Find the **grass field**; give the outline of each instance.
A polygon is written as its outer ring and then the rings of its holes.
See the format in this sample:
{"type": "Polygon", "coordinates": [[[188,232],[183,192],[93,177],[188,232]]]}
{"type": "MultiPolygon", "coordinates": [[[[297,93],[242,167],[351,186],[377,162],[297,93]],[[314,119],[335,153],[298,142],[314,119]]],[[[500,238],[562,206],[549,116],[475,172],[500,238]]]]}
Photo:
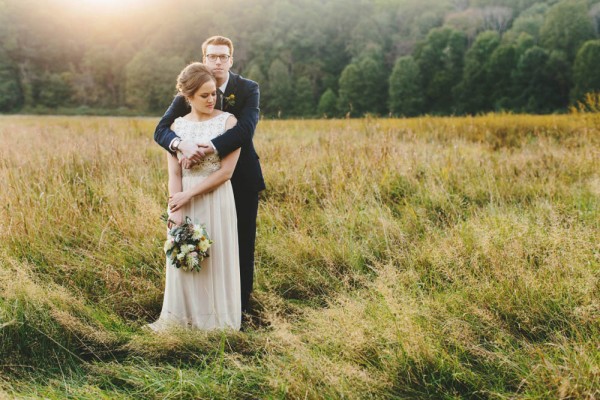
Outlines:
{"type": "Polygon", "coordinates": [[[298,399],[470,398],[479,399],[600,399],[600,114],[555,116],[490,115],[473,118],[374,119],[317,121],[261,121],[255,139],[268,185],[259,208],[254,325],[242,333],[174,332],[155,336],[141,328],[160,313],[164,280],[164,255],[161,249],[166,229],[159,218],[166,203],[166,154],[151,140],[156,119],[133,118],[0,116],[0,398],[145,399],[245,398],[298,399]]]}

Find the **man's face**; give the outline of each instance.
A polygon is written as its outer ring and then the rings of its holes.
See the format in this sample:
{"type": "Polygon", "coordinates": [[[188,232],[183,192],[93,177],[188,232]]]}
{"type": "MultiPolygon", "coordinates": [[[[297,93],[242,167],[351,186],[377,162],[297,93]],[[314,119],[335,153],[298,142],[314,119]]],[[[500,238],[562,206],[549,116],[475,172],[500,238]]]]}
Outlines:
{"type": "Polygon", "coordinates": [[[208,45],[206,49],[206,54],[204,58],[204,63],[211,71],[219,82],[224,82],[227,78],[230,67],[231,68],[233,61],[228,46],[224,45],[208,45]]]}

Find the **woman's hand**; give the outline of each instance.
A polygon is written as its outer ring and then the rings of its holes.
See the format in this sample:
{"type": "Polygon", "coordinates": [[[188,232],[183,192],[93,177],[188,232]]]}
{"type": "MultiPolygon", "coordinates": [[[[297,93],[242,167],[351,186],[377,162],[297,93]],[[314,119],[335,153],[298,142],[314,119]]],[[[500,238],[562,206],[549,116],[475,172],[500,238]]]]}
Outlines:
{"type": "Polygon", "coordinates": [[[168,213],[168,218],[167,225],[168,229],[170,229],[175,226],[178,226],[183,224],[183,214],[182,210],[178,210],[178,211],[168,213]]]}
{"type": "Polygon", "coordinates": [[[181,192],[176,193],[169,197],[169,201],[168,206],[169,206],[169,210],[171,213],[180,210],[190,199],[191,198],[189,194],[185,191],[181,192]]]}

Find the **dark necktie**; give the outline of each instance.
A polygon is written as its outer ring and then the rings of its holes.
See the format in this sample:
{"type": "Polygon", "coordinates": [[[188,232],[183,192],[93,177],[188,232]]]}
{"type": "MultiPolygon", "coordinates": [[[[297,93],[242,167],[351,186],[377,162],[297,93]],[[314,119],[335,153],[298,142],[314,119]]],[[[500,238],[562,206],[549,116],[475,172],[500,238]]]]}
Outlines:
{"type": "Polygon", "coordinates": [[[217,99],[216,108],[219,110],[223,110],[223,92],[219,89],[217,89],[217,99]]]}

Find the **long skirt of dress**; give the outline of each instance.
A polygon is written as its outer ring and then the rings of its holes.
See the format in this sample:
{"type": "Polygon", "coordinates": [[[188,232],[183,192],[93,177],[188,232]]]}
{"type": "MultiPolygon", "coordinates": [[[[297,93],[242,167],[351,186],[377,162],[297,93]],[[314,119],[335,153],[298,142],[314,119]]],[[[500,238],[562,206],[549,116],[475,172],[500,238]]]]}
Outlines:
{"type": "MultiPolygon", "coordinates": [[[[162,311],[159,319],[149,326],[157,332],[173,325],[206,330],[229,328],[239,330],[241,323],[241,295],[236,211],[231,183],[227,181],[212,192],[192,199],[183,209],[183,215],[190,217],[194,224],[204,224],[213,243],[209,250],[209,256],[201,262],[201,272],[186,272],[174,267],[167,260],[165,292],[162,311]]],[[[198,184],[205,177],[183,176],[183,191],[198,184]]]]}

